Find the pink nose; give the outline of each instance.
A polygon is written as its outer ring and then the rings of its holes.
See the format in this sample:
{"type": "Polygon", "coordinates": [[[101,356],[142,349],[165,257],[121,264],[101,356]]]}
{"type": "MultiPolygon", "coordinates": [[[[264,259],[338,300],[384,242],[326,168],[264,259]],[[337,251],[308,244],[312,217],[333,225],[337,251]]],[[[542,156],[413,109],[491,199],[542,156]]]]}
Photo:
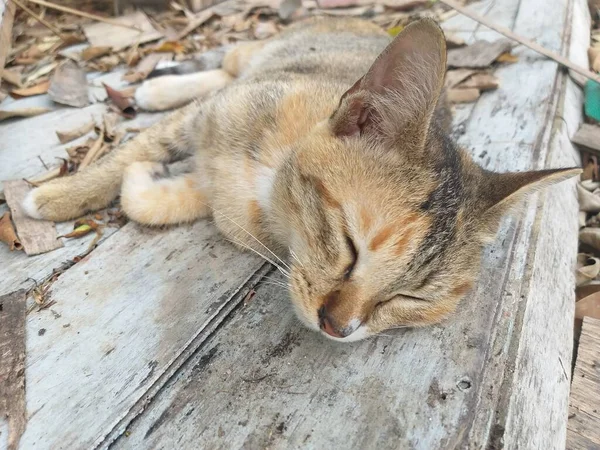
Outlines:
{"type": "Polygon", "coordinates": [[[343,338],[348,336],[354,332],[358,327],[358,326],[354,324],[344,327],[340,327],[335,324],[335,322],[327,313],[325,306],[322,306],[318,311],[319,322],[321,330],[331,336],[338,338],[343,338]]]}

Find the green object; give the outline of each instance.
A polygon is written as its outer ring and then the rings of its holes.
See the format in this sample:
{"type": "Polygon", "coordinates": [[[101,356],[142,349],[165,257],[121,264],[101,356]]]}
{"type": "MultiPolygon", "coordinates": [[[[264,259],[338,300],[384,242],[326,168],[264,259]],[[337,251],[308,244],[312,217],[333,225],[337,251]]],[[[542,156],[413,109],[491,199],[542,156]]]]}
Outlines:
{"type": "Polygon", "coordinates": [[[585,85],[584,89],[585,97],[585,112],[586,116],[596,121],[600,121],[600,84],[592,80],[588,80],[585,85]]]}

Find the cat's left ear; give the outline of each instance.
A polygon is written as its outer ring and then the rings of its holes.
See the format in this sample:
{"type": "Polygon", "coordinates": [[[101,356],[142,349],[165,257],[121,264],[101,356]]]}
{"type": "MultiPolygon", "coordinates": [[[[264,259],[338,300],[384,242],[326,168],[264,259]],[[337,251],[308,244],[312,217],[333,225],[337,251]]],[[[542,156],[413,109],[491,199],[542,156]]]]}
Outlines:
{"type": "Polygon", "coordinates": [[[566,168],[564,169],[552,169],[537,171],[506,173],[483,172],[483,181],[479,187],[477,196],[482,210],[479,214],[482,222],[482,232],[487,235],[494,235],[503,216],[521,204],[523,199],[531,194],[547,187],[578,175],[583,171],[579,168],[566,168]]]}
{"type": "Polygon", "coordinates": [[[339,106],[330,119],[330,125],[333,133],[338,136],[366,136],[380,140],[391,140],[393,144],[400,139],[405,142],[424,145],[430,122],[443,86],[446,64],[446,45],[443,33],[438,25],[432,19],[423,19],[410,24],[399,34],[377,58],[368,72],[351,87],[341,98],[339,106]]]}

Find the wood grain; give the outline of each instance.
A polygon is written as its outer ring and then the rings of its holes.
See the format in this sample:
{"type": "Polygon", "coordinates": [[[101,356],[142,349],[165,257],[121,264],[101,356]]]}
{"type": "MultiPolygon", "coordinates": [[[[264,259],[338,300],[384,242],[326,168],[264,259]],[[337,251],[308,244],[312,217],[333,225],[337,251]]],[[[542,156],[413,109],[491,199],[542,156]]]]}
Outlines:
{"type": "Polygon", "coordinates": [[[8,417],[8,433],[7,446],[8,450],[17,450],[20,439],[25,429],[27,418],[25,402],[25,348],[26,290],[20,290],[0,297],[0,418],[8,417]]]}
{"type": "Polygon", "coordinates": [[[566,449],[571,450],[587,450],[600,448],[600,395],[600,320],[586,317],[583,321],[571,391],[566,449]]]}
{"type": "Polygon", "coordinates": [[[4,181],[4,192],[7,203],[12,213],[12,219],[23,248],[28,256],[35,255],[48,252],[63,246],[62,242],[58,237],[54,223],[50,221],[40,220],[33,219],[27,216],[21,206],[22,202],[31,189],[30,185],[24,180],[4,181]]]}

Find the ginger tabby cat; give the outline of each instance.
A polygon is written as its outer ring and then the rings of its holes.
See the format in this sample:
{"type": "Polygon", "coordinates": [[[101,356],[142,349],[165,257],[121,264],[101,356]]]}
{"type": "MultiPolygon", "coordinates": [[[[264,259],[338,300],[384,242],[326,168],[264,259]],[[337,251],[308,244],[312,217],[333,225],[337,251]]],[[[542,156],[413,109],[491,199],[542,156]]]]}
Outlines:
{"type": "Polygon", "coordinates": [[[160,79],[150,80],[137,91],[138,103],[150,109],[162,109],[189,101],[192,96],[203,97],[149,129],[96,164],[70,177],[53,180],[32,191],[23,205],[32,217],[61,221],[103,208],[120,194],[122,207],[131,219],[145,225],[178,224],[212,215],[218,228],[227,238],[277,263],[288,278],[291,298],[300,319],[308,326],[338,340],[355,341],[390,328],[433,324],[445,318],[474,285],[479,271],[481,249],[495,234],[501,217],[528,192],[579,174],[579,168],[498,174],[481,169],[448,138],[448,116],[441,96],[446,66],[445,36],[431,19],[412,23],[390,43],[388,36],[376,26],[358,19],[313,19],[293,26],[270,40],[238,45],[226,54],[222,69],[170,78],[171,88],[161,91],[160,79]],[[194,167],[182,175],[170,176],[164,164],[193,155],[194,167]]]}

